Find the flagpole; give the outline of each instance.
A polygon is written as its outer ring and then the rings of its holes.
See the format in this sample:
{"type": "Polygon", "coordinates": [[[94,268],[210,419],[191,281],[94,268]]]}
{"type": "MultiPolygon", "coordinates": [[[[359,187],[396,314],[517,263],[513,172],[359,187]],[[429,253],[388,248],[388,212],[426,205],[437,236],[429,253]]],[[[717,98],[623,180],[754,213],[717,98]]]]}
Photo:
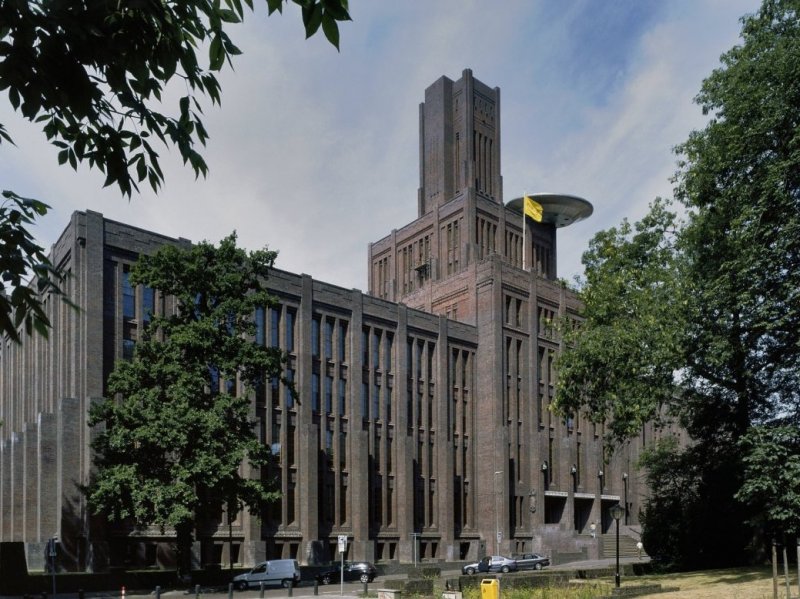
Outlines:
{"type": "Polygon", "coordinates": [[[522,267],[525,272],[526,270],[526,240],[525,242],[526,235],[525,206],[525,199],[527,196],[526,192],[524,192],[522,200],[522,223],[523,235],[522,258],[522,267]]]}

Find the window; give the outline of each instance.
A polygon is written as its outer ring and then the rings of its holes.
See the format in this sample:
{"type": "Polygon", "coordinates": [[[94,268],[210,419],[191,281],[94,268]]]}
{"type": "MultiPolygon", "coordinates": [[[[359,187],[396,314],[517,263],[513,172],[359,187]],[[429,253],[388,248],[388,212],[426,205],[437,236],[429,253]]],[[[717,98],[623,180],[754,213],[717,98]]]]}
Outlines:
{"type": "Polygon", "coordinates": [[[320,407],[320,385],[319,374],[315,373],[312,373],[311,378],[311,395],[312,411],[315,413],[319,413],[320,407]]]}
{"type": "Polygon", "coordinates": [[[392,389],[388,383],[384,386],[385,400],[385,405],[383,417],[389,424],[392,420],[392,389]]]}
{"type": "Polygon", "coordinates": [[[209,380],[210,391],[212,395],[216,395],[219,391],[220,381],[220,374],[218,369],[213,366],[209,366],[209,372],[210,382],[209,380]]]}
{"type": "Polygon", "coordinates": [[[386,333],[384,337],[384,369],[386,373],[392,372],[392,351],[393,337],[391,333],[386,333]]]}
{"type": "Polygon", "coordinates": [[[143,313],[142,318],[144,326],[147,326],[155,313],[155,293],[153,288],[144,285],[143,290],[143,313]]]}
{"type": "Polygon", "coordinates": [[[339,411],[339,415],[342,416],[346,415],[346,379],[338,379],[338,395],[339,411]]]}
{"type": "MultiPolygon", "coordinates": [[[[293,408],[294,400],[291,392],[287,389],[285,396],[286,397],[285,402],[287,408],[289,409],[293,408]]],[[[295,374],[293,369],[289,368],[286,373],[287,382],[292,383],[294,380],[294,376],[295,374]]]]}
{"type": "Polygon", "coordinates": [[[257,307],[255,314],[255,343],[261,346],[263,346],[265,342],[265,329],[266,325],[265,318],[265,312],[263,307],[257,307]]]}
{"type": "Polygon", "coordinates": [[[324,358],[329,361],[333,359],[333,339],[334,321],[331,319],[326,319],[324,329],[324,358]]]}
{"type": "Polygon", "coordinates": [[[343,321],[340,321],[339,324],[338,342],[339,360],[341,362],[347,362],[346,356],[347,340],[347,323],[343,321]]]}
{"type": "Polygon", "coordinates": [[[295,330],[296,312],[293,310],[287,310],[286,315],[286,352],[293,352],[295,348],[295,330]]]}
{"type": "Polygon", "coordinates": [[[362,419],[369,419],[369,384],[366,380],[362,382],[361,397],[361,403],[362,419]]]}
{"type": "Polygon", "coordinates": [[[135,291],[130,282],[130,269],[129,265],[123,265],[122,278],[123,315],[124,320],[135,320],[136,316],[136,310],[135,291]]]}
{"type": "Polygon", "coordinates": [[[320,358],[320,321],[318,317],[314,317],[312,320],[311,333],[311,349],[313,358],[320,358]]]}
{"type": "Polygon", "coordinates": [[[371,346],[372,352],[372,369],[380,369],[380,339],[379,332],[375,329],[373,329],[372,334],[371,346]]]}
{"type": "Polygon", "coordinates": [[[278,377],[272,377],[270,380],[270,392],[271,402],[273,407],[279,407],[279,400],[280,381],[278,377]]]}
{"type": "Polygon", "coordinates": [[[272,442],[270,446],[271,452],[276,458],[277,462],[281,463],[281,454],[280,431],[279,413],[273,413],[272,434],[272,442]]]}
{"type": "Polygon", "coordinates": [[[331,415],[333,411],[333,400],[332,396],[333,378],[330,376],[325,376],[325,383],[324,392],[325,410],[326,414],[331,415]]]}
{"type": "Polygon", "coordinates": [[[280,310],[277,308],[270,308],[270,341],[272,347],[280,347],[280,310]]]}

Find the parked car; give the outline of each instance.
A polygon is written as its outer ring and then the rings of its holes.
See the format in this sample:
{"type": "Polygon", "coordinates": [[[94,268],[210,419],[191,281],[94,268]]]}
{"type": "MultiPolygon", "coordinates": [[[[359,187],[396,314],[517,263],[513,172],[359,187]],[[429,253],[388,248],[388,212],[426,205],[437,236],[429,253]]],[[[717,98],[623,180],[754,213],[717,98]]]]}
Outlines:
{"type": "MultiPolygon", "coordinates": [[[[377,571],[374,565],[368,562],[344,562],[344,581],[359,581],[363,583],[372,582],[377,575],[377,571]]],[[[341,565],[334,565],[329,569],[317,574],[316,578],[319,583],[324,584],[329,584],[341,581],[341,565]]]]}
{"type": "Polygon", "coordinates": [[[549,558],[535,553],[527,553],[513,556],[517,564],[519,570],[532,570],[530,569],[539,570],[551,564],[549,558]]]}
{"type": "Polygon", "coordinates": [[[485,556],[483,559],[476,563],[465,565],[462,569],[462,573],[468,575],[472,575],[478,572],[500,572],[507,573],[518,569],[516,561],[512,559],[503,556],[496,555],[492,556],[485,556]]]}
{"type": "Polygon", "coordinates": [[[233,583],[236,589],[243,591],[246,590],[251,586],[258,586],[262,581],[265,585],[272,584],[278,584],[286,588],[297,585],[301,578],[298,561],[290,559],[280,559],[267,561],[260,563],[247,573],[241,574],[233,578],[233,583]]]}

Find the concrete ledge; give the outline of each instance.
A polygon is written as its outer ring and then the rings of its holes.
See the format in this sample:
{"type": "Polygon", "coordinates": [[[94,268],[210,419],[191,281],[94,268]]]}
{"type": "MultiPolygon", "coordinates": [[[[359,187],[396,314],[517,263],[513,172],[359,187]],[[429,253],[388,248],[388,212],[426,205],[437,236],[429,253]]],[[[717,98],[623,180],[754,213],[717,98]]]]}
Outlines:
{"type": "Polygon", "coordinates": [[[399,599],[402,594],[402,590],[392,589],[377,589],[378,599],[399,599]]]}
{"type": "Polygon", "coordinates": [[[612,594],[605,597],[602,599],[613,599],[621,597],[636,597],[644,595],[678,591],[678,587],[664,587],[660,584],[645,584],[643,585],[637,585],[625,586],[613,589],[612,594]]]}

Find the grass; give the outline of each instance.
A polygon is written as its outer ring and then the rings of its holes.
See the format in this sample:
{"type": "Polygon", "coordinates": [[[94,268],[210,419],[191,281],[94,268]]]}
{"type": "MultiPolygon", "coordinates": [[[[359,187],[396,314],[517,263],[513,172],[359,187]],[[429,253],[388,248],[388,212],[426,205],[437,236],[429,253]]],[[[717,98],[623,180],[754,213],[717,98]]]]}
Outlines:
{"type": "MultiPolygon", "coordinates": [[[[643,599],[773,599],[773,582],[771,568],[740,568],[637,577],[635,583],[659,583],[666,587],[679,587],[679,591],[642,596],[643,599]]],[[[778,582],[778,598],[787,599],[786,586],[781,567],[778,582]]],[[[792,597],[798,597],[796,566],[794,573],[790,572],[790,581],[792,597]]]]}
{"type": "MultiPolygon", "coordinates": [[[[577,584],[566,587],[553,586],[551,587],[504,589],[501,586],[500,599],[594,599],[611,594],[612,585],[599,581],[577,584]]],[[[481,599],[481,588],[471,588],[464,592],[463,599],[481,599]]]]}
{"type": "MultiPolygon", "coordinates": [[[[773,599],[773,584],[771,568],[737,568],[719,570],[629,577],[623,579],[622,586],[636,586],[648,584],[660,584],[664,587],[679,589],[670,592],[644,595],[639,599],[773,599]]],[[[613,585],[613,578],[586,581],[581,584],[573,584],[567,588],[560,587],[529,589],[503,589],[501,585],[500,599],[593,599],[610,595],[613,585]]],[[[781,569],[778,582],[778,598],[787,599],[785,581],[781,569]]],[[[794,572],[790,573],[791,597],[798,598],[796,566],[794,572]]],[[[464,599],[481,599],[481,588],[474,588],[464,592],[464,599]]]]}

